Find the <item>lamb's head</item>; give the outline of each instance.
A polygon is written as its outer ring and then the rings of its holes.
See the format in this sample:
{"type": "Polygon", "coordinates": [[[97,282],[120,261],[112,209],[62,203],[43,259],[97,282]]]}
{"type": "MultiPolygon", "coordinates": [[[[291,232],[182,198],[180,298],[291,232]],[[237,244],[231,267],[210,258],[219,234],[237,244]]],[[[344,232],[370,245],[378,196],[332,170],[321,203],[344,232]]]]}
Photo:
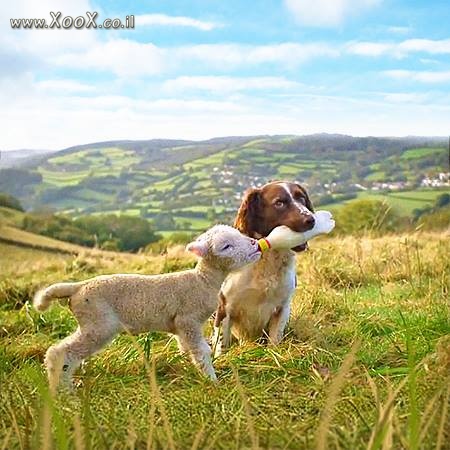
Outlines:
{"type": "Polygon", "coordinates": [[[250,263],[257,261],[261,256],[257,241],[244,235],[235,228],[225,225],[216,225],[201,235],[194,241],[187,245],[186,249],[191,252],[204,259],[210,265],[226,272],[235,271],[250,263]]]}

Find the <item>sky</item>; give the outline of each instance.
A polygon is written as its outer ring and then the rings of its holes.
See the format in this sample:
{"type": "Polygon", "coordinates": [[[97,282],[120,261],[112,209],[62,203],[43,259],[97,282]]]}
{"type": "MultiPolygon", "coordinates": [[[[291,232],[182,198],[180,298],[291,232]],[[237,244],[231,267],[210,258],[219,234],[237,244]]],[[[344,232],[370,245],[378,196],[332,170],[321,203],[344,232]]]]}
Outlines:
{"type": "Polygon", "coordinates": [[[106,140],[168,138],[199,139],[231,135],[339,133],[361,136],[449,135],[450,131],[450,8],[448,1],[386,0],[168,0],[162,1],[18,0],[2,4],[0,11],[0,150],[25,149],[59,149],[79,144],[106,140]],[[96,25],[102,24],[105,19],[135,17],[135,29],[12,29],[10,18],[44,18],[49,25],[52,20],[50,13],[61,13],[59,24],[65,16],[78,17],[97,12],[96,25]]]}

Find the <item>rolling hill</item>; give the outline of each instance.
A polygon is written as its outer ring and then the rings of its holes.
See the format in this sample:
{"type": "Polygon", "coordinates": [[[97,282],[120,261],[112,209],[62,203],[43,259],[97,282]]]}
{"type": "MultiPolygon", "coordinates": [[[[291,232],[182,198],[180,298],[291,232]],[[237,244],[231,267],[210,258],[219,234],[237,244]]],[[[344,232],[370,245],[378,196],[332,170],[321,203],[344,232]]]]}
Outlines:
{"type": "Polygon", "coordinates": [[[271,179],[292,179],[306,183],[312,193],[315,203],[325,205],[336,204],[357,196],[384,198],[405,214],[432,201],[435,193],[421,192],[426,179],[440,189],[449,190],[441,174],[449,172],[447,140],[443,138],[361,138],[339,135],[320,134],[308,136],[267,136],[218,138],[200,142],[175,140],[115,141],[90,144],[69,148],[52,154],[18,160],[15,168],[0,170],[0,190],[19,197],[28,210],[45,207],[74,214],[91,214],[118,213],[144,217],[154,220],[159,230],[182,229],[201,230],[214,220],[231,220],[243,191],[249,186],[262,184],[271,179]],[[399,192],[388,192],[408,190],[402,197],[399,192]]]}

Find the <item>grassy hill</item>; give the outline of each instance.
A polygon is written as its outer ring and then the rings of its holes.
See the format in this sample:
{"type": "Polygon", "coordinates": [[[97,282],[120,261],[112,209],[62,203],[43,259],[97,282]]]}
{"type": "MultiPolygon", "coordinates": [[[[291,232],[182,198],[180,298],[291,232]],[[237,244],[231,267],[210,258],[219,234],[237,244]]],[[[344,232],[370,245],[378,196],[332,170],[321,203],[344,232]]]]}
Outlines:
{"type": "Polygon", "coordinates": [[[47,347],[74,331],[76,324],[67,307],[55,303],[47,314],[39,314],[30,307],[31,297],[40,286],[63,280],[81,280],[97,274],[116,272],[158,273],[191,266],[193,260],[176,251],[157,257],[103,253],[98,255],[64,255],[19,247],[0,248],[0,445],[4,448],[212,448],[216,449],[254,448],[317,449],[330,448],[361,449],[391,448],[444,449],[449,441],[448,414],[450,359],[450,318],[448,305],[450,241],[447,234],[418,233],[373,239],[345,237],[323,239],[311,241],[311,251],[297,256],[299,284],[294,297],[290,325],[285,339],[277,348],[255,343],[233,346],[231,350],[214,361],[220,383],[213,385],[201,377],[186,358],[178,354],[174,340],[165,334],[151,333],[135,337],[122,335],[86,364],[77,377],[80,385],[72,395],[62,393],[52,401],[48,393],[42,362],[47,347]]]}
{"type": "MultiPolygon", "coordinates": [[[[22,212],[8,208],[0,207],[0,241],[1,247],[5,252],[10,251],[12,255],[16,255],[18,248],[33,250],[37,250],[44,254],[52,253],[98,257],[102,256],[108,258],[117,256],[117,253],[89,247],[74,244],[39,234],[20,229],[21,224],[26,214],[22,212]]],[[[133,257],[131,253],[122,252],[125,257],[133,257]]],[[[31,253],[32,259],[35,259],[33,253],[31,253]]],[[[26,250],[20,250],[26,254],[26,250]]]]}
{"type": "Polygon", "coordinates": [[[443,139],[421,138],[356,138],[338,135],[313,135],[309,136],[269,136],[220,138],[202,142],[161,140],[143,141],[118,141],[92,144],[74,147],[23,163],[16,172],[0,171],[0,189],[19,197],[27,208],[48,207],[76,214],[110,212],[145,217],[156,221],[158,230],[175,229],[200,230],[208,226],[214,219],[229,220],[235,211],[242,193],[248,186],[262,184],[272,179],[284,179],[299,180],[307,184],[316,203],[327,204],[326,196],[337,196],[354,192],[359,196],[369,196],[360,186],[369,188],[370,195],[378,193],[370,189],[377,183],[391,183],[402,188],[407,186],[415,192],[405,193],[409,200],[400,198],[397,194],[387,194],[386,199],[403,213],[409,213],[415,206],[421,207],[430,201],[433,194],[416,191],[424,177],[435,177],[441,172],[449,172],[447,142],[443,139]]]}
{"type": "MultiPolygon", "coordinates": [[[[439,195],[445,192],[450,192],[450,188],[432,189],[424,189],[420,189],[389,192],[377,192],[365,191],[357,193],[357,198],[362,198],[386,202],[386,203],[400,214],[404,216],[410,216],[415,209],[422,208],[426,206],[431,206],[439,195]]],[[[347,200],[341,202],[321,205],[321,208],[332,210],[338,209],[343,204],[345,204],[352,200],[347,200]]]]}

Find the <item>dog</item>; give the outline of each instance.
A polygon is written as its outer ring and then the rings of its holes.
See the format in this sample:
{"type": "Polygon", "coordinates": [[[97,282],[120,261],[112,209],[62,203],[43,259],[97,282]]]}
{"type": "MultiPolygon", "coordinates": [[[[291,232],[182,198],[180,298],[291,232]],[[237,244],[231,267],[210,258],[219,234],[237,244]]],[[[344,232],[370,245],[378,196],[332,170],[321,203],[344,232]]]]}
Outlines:
{"type": "MultiPolygon", "coordinates": [[[[282,340],[290,314],[290,304],[296,285],[295,252],[306,251],[307,243],[289,250],[270,250],[262,255],[260,261],[231,274],[225,280],[220,290],[218,306],[215,317],[213,342],[216,342],[216,355],[230,346],[232,335],[241,340],[254,340],[266,335],[270,343],[277,344],[282,340]],[[222,325],[222,335],[220,339],[220,325],[222,325]]],[[[314,208],[307,192],[300,184],[284,181],[274,181],[266,184],[260,188],[252,188],[246,191],[233,225],[243,233],[255,239],[267,236],[276,226],[285,225],[297,232],[303,232],[313,228],[315,221],[313,216],[314,208]]]]}

